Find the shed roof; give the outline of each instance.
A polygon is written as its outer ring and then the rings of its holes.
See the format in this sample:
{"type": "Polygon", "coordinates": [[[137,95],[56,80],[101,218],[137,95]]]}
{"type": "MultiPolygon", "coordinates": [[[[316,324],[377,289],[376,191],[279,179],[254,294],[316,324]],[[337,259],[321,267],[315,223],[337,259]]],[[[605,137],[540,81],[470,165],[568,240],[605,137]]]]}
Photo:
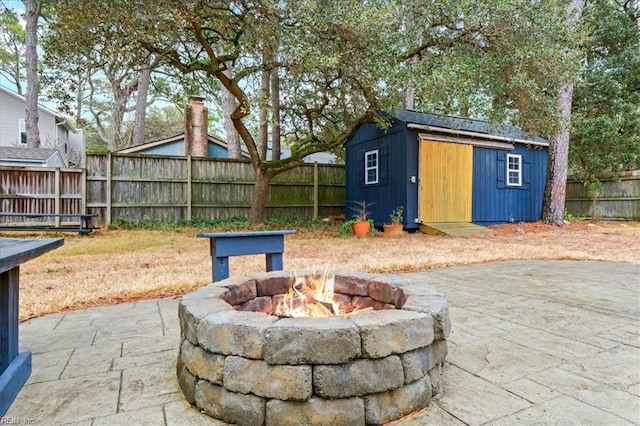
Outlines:
{"type": "Polygon", "coordinates": [[[460,117],[420,112],[412,110],[400,109],[396,109],[393,113],[393,117],[407,124],[413,124],[437,128],[443,128],[475,133],[481,135],[486,135],[497,136],[518,141],[529,141],[541,144],[546,145],[547,141],[541,137],[528,134],[521,129],[511,125],[501,125],[487,121],[460,117]]]}

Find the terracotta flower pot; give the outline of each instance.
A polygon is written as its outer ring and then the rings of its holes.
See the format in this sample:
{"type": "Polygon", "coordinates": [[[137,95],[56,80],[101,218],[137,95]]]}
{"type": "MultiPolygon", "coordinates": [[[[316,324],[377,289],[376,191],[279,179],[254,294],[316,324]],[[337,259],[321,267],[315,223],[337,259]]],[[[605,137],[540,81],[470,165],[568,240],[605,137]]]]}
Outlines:
{"type": "Polygon", "coordinates": [[[399,223],[397,224],[385,224],[383,225],[384,231],[384,235],[387,236],[398,236],[403,234],[403,225],[399,223]]]}
{"type": "Polygon", "coordinates": [[[361,237],[365,237],[368,235],[370,228],[371,225],[369,221],[362,221],[360,222],[356,222],[352,224],[352,230],[354,235],[361,237]]]}

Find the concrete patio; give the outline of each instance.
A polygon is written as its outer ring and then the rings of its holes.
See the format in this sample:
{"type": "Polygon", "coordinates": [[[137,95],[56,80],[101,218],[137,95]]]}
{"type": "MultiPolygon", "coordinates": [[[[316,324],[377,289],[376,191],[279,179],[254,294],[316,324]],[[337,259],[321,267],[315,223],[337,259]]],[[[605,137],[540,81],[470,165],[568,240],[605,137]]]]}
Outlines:
{"type": "MultiPolygon", "coordinates": [[[[444,393],[425,410],[397,422],[408,425],[512,425],[516,424],[569,425],[617,425],[640,424],[640,264],[562,261],[511,261],[440,269],[408,274],[422,278],[448,297],[453,328],[444,374],[444,393]]],[[[49,315],[27,321],[20,326],[21,350],[33,351],[33,374],[0,423],[8,424],[141,425],[188,425],[221,424],[199,413],[184,401],[176,383],[175,366],[179,340],[179,326],[177,320],[177,299],[168,298],[49,315]]]]}

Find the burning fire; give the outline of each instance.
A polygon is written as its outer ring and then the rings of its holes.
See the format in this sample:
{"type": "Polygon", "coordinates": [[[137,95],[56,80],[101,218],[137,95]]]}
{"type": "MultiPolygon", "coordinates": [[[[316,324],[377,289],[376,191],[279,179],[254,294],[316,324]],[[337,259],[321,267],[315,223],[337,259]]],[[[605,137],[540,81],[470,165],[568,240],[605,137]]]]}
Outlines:
{"type": "Polygon", "coordinates": [[[282,301],[277,304],[273,312],[274,315],[293,318],[298,317],[326,317],[341,316],[369,310],[372,308],[353,310],[350,303],[346,304],[340,303],[334,296],[334,275],[327,272],[320,274],[294,277],[292,285],[284,295],[282,301]]]}

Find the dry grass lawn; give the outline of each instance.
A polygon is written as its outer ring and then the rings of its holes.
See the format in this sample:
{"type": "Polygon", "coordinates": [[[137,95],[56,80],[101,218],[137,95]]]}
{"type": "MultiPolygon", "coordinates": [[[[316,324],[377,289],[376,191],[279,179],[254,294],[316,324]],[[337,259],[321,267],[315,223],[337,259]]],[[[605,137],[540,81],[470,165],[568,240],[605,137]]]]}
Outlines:
{"type": "MultiPolygon", "coordinates": [[[[20,312],[22,320],[49,313],[90,306],[116,303],[143,298],[183,294],[210,283],[211,262],[207,240],[196,238],[197,229],[182,229],[175,231],[121,230],[100,231],[84,237],[66,235],[64,246],[21,266],[21,301],[20,312]]],[[[602,222],[594,226],[587,223],[573,223],[560,228],[541,224],[519,224],[495,226],[493,235],[459,237],[433,236],[417,233],[395,238],[377,236],[367,238],[337,237],[337,228],[325,231],[303,230],[285,238],[284,266],[286,270],[320,269],[391,273],[465,264],[517,259],[557,259],[640,262],[640,223],[624,223],[602,222]]],[[[263,271],[265,262],[263,255],[230,258],[231,276],[263,271]]],[[[4,234],[15,238],[18,234],[4,234]]]]}

